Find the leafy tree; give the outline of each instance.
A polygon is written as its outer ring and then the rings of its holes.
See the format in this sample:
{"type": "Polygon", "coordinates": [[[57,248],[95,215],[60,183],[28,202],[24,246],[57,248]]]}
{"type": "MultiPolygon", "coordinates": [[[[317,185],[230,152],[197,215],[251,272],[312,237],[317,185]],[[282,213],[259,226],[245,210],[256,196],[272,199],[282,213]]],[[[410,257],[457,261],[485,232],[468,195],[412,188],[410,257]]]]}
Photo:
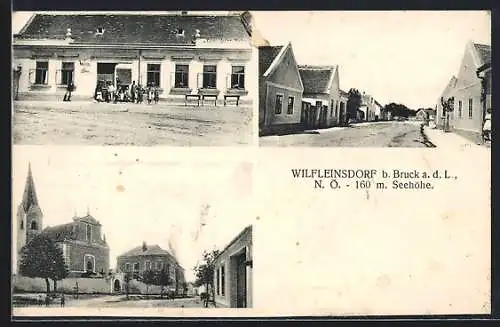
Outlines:
{"type": "Polygon", "coordinates": [[[146,269],[142,274],[142,282],[146,284],[146,294],[149,294],[149,285],[154,285],[155,283],[156,277],[155,272],[150,269],[146,269]]]}
{"type": "Polygon", "coordinates": [[[355,88],[351,88],[348,93],[347,107],[346,114],[346,121],[344,122],[346,126],[348,125],[351,118],[355,118],[360,107],[362,103],[361,93],[356,89],[355,88]]]}
{"type": "MultiPolygon", "coordinates": [[[[202,255],[202,261],[197,263],[198,264],[194,267],[195,277],[196,277],[195,286],[205,285],[206,292],[208,293],[211,288],[213,294],[214,288],[213,281],[214,283],[215,260],[221,251],[217,250],[214,250],[210,252],[204,251],[202,255]]],[[[206,301],[204,306],[208,307],[208,301],[206,301]]]]}
{"type": "Polygon", "coordinates": [[[40,234],[33,238],[30,242],[23,247],[21,251],[20,274],[32,278],[42,278],[45,280],[47,293],[50,293],[50,286],[49,279],[54,280],[54,291],[56,291],[57,281],[63,279],[67,276],[68,272],[66,268],[62,251],[50,237],[40,234]]]}
{"type": "Polygon", "coordinates": [[[167,287],[172,284],[172,280],[170,277],[169,270],[165,268],[162,269],[162,270],[155,272],[152,281],[152,285],[156,285],[161,287],[160,296],[163,300],[164,292],[164,288],[167,287]]]}

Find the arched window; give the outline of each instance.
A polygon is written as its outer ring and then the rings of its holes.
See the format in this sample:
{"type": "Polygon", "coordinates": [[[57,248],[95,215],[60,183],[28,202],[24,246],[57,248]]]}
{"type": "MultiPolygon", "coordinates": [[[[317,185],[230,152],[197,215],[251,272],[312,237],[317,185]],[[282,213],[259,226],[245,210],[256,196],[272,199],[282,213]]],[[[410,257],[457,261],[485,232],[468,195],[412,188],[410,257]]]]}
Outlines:
{"type": "Polygon", "coordinates": [[[85,254],[84,257],[84,270],[87,272],[95,272],[95,256],[90,254],[85,254]]]}
{"type": "Polygon", "coordinates": [[[30,225],[31,230],[37,230],[38,228],[37,223],[36,221],[32,221],[31,223],[31,227],[30,225]]]}
{"type": "Polygon", "coordinates": [[[93,240],[92,239],[92,232],[91,227],[90,225],[86,225],[86,239],[89,241],[93,240]]]}

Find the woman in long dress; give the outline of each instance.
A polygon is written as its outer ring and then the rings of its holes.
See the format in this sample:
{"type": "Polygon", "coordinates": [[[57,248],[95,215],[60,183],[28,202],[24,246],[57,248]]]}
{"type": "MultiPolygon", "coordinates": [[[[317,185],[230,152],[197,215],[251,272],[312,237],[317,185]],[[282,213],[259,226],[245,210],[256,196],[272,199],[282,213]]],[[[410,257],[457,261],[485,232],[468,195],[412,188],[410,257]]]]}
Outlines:
{"type": "Polygon", "coordinates": [[[491,108],[488,108],[486,113],[484,122],[483,127],[483,140],[487,140],[491,141],[491,108]]]}

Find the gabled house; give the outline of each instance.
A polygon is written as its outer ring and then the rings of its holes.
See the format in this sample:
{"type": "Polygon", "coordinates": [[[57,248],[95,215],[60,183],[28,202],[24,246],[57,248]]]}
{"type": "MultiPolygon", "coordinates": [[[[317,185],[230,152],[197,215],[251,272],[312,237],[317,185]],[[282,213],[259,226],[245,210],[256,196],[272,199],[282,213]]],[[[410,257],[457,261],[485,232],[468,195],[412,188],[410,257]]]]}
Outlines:
{"type": "Polygon", "coordinates": [[[340,101],[339,74],[338,69],[338,65],[332,66],[323,66],[301,65],[299,71],[304,87],[303,102],[310,104],[305,106],[302,118],[303,123],[309,128],[324,128],[334,126],[339,123],[340,101]]]}
{"type": "Polygon", "coordinates": [[[279,132],[300,129],[301,116],[302,96],[304,88],[299,73],[291,43],[289,43],[285,46],[264,46],[258,48],[259,58],[259,134],[263,135],[275,132],[279,132]]]}
{"type": "Polygon", "coordinates": [[[375,99],[370,95],[363,92],[361,96],[362,103],[361,104],[359,110],[363,112],[362,117],[360,120],[365,121],[375,121],[376,119],[376,110],[375,99]]]}
{"type": "MultiPolygon", "coordinates": [[[[491,45],[480,44],[469,41],[466,45],[462,59],[456,78],[451,80],[442,94],[444,100],[450,99],[453,109],[449,114],[449,122],[451,130],[455,129],[464,130],[476,133],[481,133],[486,107],[486,98],[483,90],[485,85],[483,81],[480,77],[480,70],[491,63],[491,45]]],[[[443,110],[440,97],[438,101],[438,117],[439,115],[438,125],[442,125],[443,119],[443,110]]]]}
{"type": "Polygon", "coordinates": [[[435,110],[430,108],[426,109],[421,108],[417,110],[416,115],[416,120],[423,121],[427,120],[431,120],[434,121],[435,117],[435,110]]]}
{"type": "Polygon", "coordinates": [[[375,119],[376,121],[381,120],[387,120],[386,117],[383,106],[376,100],[374,100],[375,114],[375,119]]]}
{"type": "Polygon", "coordinates": [[[347,109],[348,93],[341,89],[339,91],[340,96],[339,115],[339,125],[344,125],[346,122],[347,109]]]}
{"type": "Polygon", "coordinates": [[[74,98],[92,99],[97,85],[109,82],[119,89],[134,82],[143,86],[150,85],[160,88],[160,98],[181,98],[196,91],[202,94],[225,96],[241,96],[242,100],[252,98],[251,92],[254,88],[248,74],[252,70],[251,59],[252,52],[251,39],[251,16],[247,13],[205,14],[172,12],[167,14],[98,14],[84,12],[73,14],[34,14],[13,40],[13,62],[22,69],[19,79],[19,97],[61,97],[69,83],[73,82],[76,88],[73,93],[74,98]]]}
{"type": "Polygon", "coordinates": [[[445,122],[446,116],[445,108],[443,106],[442,100],[445,101],[451,98],[452,94],[452,92],[456,86],[457,80],[456,76],[452,76],[445,88],[442,92],[439,98],[438,98],[436,107],[437,111],[435,119],[436,125],[437,126],[442,128],[445,122]]]}

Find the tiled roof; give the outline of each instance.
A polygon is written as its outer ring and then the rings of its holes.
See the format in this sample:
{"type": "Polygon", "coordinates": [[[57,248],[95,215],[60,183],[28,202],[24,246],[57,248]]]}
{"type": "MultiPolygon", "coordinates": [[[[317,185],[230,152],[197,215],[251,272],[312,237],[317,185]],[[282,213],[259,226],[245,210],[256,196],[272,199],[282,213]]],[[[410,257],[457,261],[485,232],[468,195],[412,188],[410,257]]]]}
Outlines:
{"type": "Polygon", "coordinates": [[[76,43],[110,44],[193,44],[196,30],[200,30],[200,38],[216,41],[250,40],[250,36],[240,15],[155,15],[121,14],[107,15],[103,14],[65,15],[36,14],[35,16],[16,37],[26,39],[64,39],[68,28],[70,28],[72,37],[76,43]],[[98,27],[104,30],[102,35],[96,34],[98,27]],[[178,29],[183,29],[184,35],[178,35],[178,29]]]}
{"type": "Polygon", "coordinates": [[[219,258],[222,254],[228,250],[231,246],[243,236],[246,234],[250,234],[250,240],[252,237],[252,229],[253,229],[252,225],[248,225],[250,226],[245,227],[240,233],[229,242],[223,250],[219,252],[219,254],[215,259],[219,258]]]}
{"type": "Polygon", "coordinates": [[[481,65],[483,64],[490,63],[491,61],[491,46],[489,45],[480,44],[474,43],[474,47],[479,56],[481,61],[481,65]]]}
{"type": "Polygon", "coordinates": [[[328,88],[330,87],[330,83],[332,76],[335,72],[336,66],[299,66],[299,71],[304,87],[304,93],[324,93],[328,92],[328,88]]]}
{"type": "Polygon", "coordinates": [[[258,48],[259,52],[259,76],[262,76],[267,70],[280,52],[283,47],[284,46],[263,46],[258,48]]]}
{"type": "Polygon", "coordinates": [[[76,239],[76,234],[74,228],[74,223],[66,223],[68,224],[64,224],[46,228],[40,233],[48,237],[57,242],[59,241],[70,240],[76,239]]]}
{"type": "Polygon", "coordinates": [[[139,246],[132,249],[120,255],[120,257],[135,256],[157,255],[167,255],[173,257],[169,252],[161,248],[160,246],[156,245],[147,245],[147,247],[145,251],[143,250],[143,246],[139,246]]]}

